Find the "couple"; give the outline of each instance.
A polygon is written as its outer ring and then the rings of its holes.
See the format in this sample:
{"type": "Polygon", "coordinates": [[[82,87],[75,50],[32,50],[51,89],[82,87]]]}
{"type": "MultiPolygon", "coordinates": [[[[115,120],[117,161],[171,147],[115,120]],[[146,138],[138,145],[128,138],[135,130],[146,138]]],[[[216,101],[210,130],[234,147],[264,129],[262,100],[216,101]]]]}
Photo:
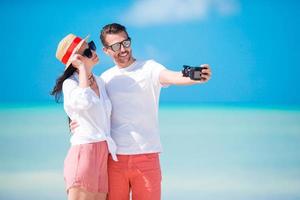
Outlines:
{"type": "Polygon", "coordinates": [[[64,108],[70,119],[74,122],[72,128],[71,147],[65,159],[64,168],[64,176],[69,200],[103,200],[108,196],[108,200],[129,200],[131,194],[133,200],[159,200],[161,196],[161,171],[159,157],[161,146],[158,125],[158,113],[159,97],[161,88],[171,85],[189,85],[207,82],[210,78],[211,72],[208,65],[204,65],[203,76],[200,81],[195,81],[187,77],[183,77],[182,73],[168,70],[162,65],[152,60],[137,60],[132,56],[131,40],[124,26],[113,22],[103,27],[100,34],[100,38],[103,45],[103,51],[114,60],[115,66],[106,71],[99,77],[92,74],[92,69],[100,61],[95,51],[96,47],[93,41],[88,42],[88,38],[82,39],[72,34],[68,35],[60,41],[57,49],[56,56],[65,66],[65,71],[57,80],[52,93],[58,100],[63,92],[64,108]]]}

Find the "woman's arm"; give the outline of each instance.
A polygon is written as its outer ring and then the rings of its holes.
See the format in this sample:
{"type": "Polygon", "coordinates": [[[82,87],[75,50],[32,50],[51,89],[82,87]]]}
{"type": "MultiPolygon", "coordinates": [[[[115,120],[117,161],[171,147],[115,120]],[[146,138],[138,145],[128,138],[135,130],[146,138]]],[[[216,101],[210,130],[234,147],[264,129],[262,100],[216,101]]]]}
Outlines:
{"type": "Polygon", "coordinates": [[[85,88],[89,87],[88,72],[86,66],[82,60],[83,58],[84,57],[78,54],[76,54],[71,58],[72,62],[72,65],[76,68],[77,68],[79,75],[79,87],[84,88],[85,88]]]}
{"type": "Polygon", "coordinates": [[[74,80],[69,79],[64,82],[63,86],[64,100],[65,104],[70,106],[75,109],[88,109],[92,104],[92,94],[93,92],[89,85],[88,74],[89,72],[84,63],[82,60],[82,56],[78,54],[76,54],[71,58],[72,60],[72,64],[76,69],[77,67],[78,71],[79,83],[78,83],[74,80]]]}

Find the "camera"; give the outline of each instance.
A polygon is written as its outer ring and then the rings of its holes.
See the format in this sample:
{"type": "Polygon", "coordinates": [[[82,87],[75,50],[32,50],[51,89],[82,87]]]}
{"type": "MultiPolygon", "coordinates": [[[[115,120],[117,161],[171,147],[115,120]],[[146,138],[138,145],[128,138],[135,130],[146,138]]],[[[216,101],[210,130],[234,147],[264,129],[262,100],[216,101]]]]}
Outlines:
{"type": "Polygon", "coordinates": [[[206,68],[204,67],[196,67],[185,65],[183,65],[183,69],[184,68],[182,71],[183,77],[190,77],[190,79],[195,80],[201,80],[202,70],[202,69],[206,68]]]}

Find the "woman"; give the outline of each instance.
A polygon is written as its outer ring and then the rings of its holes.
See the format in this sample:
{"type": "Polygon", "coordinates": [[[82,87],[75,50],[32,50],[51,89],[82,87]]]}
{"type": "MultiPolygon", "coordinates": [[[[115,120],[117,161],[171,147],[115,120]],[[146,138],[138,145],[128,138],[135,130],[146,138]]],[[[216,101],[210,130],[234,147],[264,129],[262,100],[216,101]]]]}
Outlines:
{"type": "Polygon", "coordinates": [[[71,146],[64,162],[64,177],[69,200],[75,200],[79,199],[90,200],[105,200],[108,189],[107,158],[109,152],[116,161],[116,146],[110,136],[110,126],[111,104],[109,99],[106,93],[103,81],[92,74],[92,68],[100,61],[95,51],[96,47],[93,41],[87,43],[87,38],[82,39],[72,34],[70,34],[61,40],[57,48],[56,56],[58,60],[65,64],[65,69],[63,74],[58,78],[51,94],[53,94],[58,102],[63,92],[64,107],[69,119],[78,121],[81,125],[75,129],[71,139],[71,146]]]}

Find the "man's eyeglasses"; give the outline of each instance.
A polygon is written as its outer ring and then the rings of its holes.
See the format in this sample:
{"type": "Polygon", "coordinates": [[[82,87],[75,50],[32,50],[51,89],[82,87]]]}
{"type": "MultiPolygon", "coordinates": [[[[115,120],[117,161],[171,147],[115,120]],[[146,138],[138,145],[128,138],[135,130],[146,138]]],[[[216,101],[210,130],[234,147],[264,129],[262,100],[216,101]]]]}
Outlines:
{"type": "Polygon", "coordinates": [[[92,41],[91,40],[88,44],[88,48],[87,48],[83,51],[82,55],[88,58],[92,58],[93,54],[92,51],[96,51],[96,46],[94,42],[92,41]]]}
{"type": "Polygon", "coordinates": [[[128,38],[120,42],[113,44],[109,46],[107,46],[107,48],[111,48],[114,52],[119,51],[121,49],[121,45],[125,48],[129,48],[131,44],[131,39],[129,36],[128,38]]]}

